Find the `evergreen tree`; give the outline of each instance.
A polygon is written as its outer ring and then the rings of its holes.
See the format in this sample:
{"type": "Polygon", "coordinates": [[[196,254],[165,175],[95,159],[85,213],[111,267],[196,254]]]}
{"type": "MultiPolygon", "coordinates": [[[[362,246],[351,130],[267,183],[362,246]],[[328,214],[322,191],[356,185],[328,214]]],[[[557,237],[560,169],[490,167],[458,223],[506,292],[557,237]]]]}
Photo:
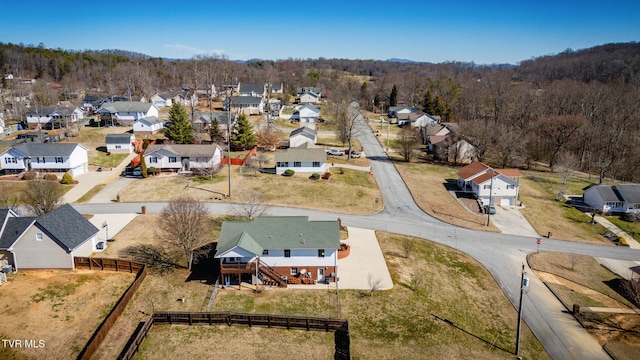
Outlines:
{"type": "Polygon", "coordinates": [[[246,149],[250,148],[254,146],[256,142],[256,137],[253,131],[253,129],[247,118],[245,114],[240,114],[237,119],[237,124],[234,130],[231,134],[231,144],[239,148],[246,149]]]}
{"type": "Polygon", "coordinates": [[[436,115],[434,112],[434,101],[432,97],[432,93],[429,89],[424,96],[423,103],[423,111],[428,114],[432,115],[436,115]]]}
{"type": "Polygon", "coordinates": [[[375,94],[374,99],[374,105],[377,109],[380,105],[380,101],[381,102],[379,94],[375,94]]]}
{"type": "Polygon", "coordinates": [[[220,132],[219,127],[219,123],[217,117],[214,117],[211,122],[209,133],[210,135],[211,141],[216,142],[216,143],[221,141],[222,139],[222,135],[220,132]]]}
{"type": "Polygon", "coordinates": [[[167,138],[174,141],[179,144],[191,144],[194,140],[194,136],[192,126],[185,108],[179,103],[175,103],[170,109],[169,114],[170,125],[164,128],[164,133],[167,138]]]}
{"type": "Polygon", "coordinates": [[[397,106],[397,99],[398,93],[396,85],[394,84],[391,91],[389,98],[389,106],[397,106]]]}

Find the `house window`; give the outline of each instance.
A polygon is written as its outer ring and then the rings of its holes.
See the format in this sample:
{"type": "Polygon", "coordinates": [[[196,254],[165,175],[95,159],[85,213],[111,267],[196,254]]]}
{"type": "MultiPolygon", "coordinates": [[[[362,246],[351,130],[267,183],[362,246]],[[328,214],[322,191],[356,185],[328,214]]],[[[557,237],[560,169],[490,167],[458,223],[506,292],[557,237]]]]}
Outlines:
{"type": "Polygon", "coordinates": [[[324,258],[325,256],[325,249],[318,249],[318,257],[324,258]]]}
{"type": "Polygon", "coordinates": [[[43,234],[41,233],[36,233],[36,240],[39,241],[43,241],[43,234]]]}
{"type": "Polygon", "coordinates": [[[267,256],[269,255],[269,251],[268,249],[264,249],[262,253],[263,256],[267,256]]]}
{"type": "Polygon", "coordinates": [[[15,157],[9,157],[5,158],[5,163],[9,164],[10,163],[17,163],[17,161],[15,157]]]}
{"type": "Polygon", "coordinates": [[[505,188],[510,189],[515,189],[515,185],[507,185],[507,187],[505,188]]]}
{"type": "Polygon", "coordinates": [[[291,257],[291,250],[289,249],[285,249],[284,252],[284,257],[287,258],[291,257]]]}
{"type": "Polygon", "coordinates": [[[177,162],[177,158],[175,157],[169,157],[169,162],[173,163],[177,162]]]}
{"type": "Polygon", "coordinates": [[[156,157],[150,157],[150,158],[149,162],[152,163],[158,163],[158,158],[156,157]]]}
{"type": "Polygon", "coordinates": [[[289,166],[288,162],[277,162],[277,167],[287,167],[289,166]]]}
{"type": "Polygon", "coordinates": [[[295,276],[296,275],[298,274],[298,270],[297,267],[294,267],[290,268],[290,274],[295,276]]]}
{"type": "Polygon", "coordinates": [[[63,157],[55,157],[55,163],[63,163],[64,161],[63,162],[63,157]]]}
{"type": "Polygon", "coordinates": [[[44,163],[46,162],[44,157],[36,157],[36,163],[44,163]]]}
{"type": "Polygon", "coordinates": [[[320,167],[320,162],[313,162],[312,166],[315,167],[320,167]]]}
{"type": "Polygon", "coordinates": [[[492,187],[489,185],[485,185],[484,184],[483,189],[489,189],[492,187]]]}
{"type": "Polygon", "coordinates": [[[301,162],[294,162],[294,167],[301,167],[301,162]]]}
{"type": "Polygon", "coordinates": [[[115,145],[115,149],[121,149],[122,148],[121,145],[115,145]]]}

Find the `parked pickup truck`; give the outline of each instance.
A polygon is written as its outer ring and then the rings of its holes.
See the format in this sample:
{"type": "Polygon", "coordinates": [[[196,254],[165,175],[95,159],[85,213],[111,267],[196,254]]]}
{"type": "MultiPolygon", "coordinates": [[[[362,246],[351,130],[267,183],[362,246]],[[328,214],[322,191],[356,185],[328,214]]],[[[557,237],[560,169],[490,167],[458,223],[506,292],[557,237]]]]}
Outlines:
{"type": "Polygon", "coordinates": [[[345,154],[345,152],[344,151],[331,148],[330,149],[326,149],[326,153],[329,155],[340,156],[344,156],[345,154]]]}

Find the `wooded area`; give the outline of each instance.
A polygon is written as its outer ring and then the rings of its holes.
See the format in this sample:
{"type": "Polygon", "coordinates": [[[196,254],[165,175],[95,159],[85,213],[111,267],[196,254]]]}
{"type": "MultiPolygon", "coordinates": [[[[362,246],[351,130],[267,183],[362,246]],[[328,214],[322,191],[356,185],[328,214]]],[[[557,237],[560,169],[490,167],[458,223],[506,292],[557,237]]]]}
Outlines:
{"type": "MultiPolygon", "coordinates": [[[[295,96],[297,86],[315,86],[323,89],[323,97],[337,104],[358,100],[362,108],[379,112],[396,103],[417,107],[459,125],[459,134],[478,146],[480,160],[496,166],[529,168],[537,162],[547,163],[552,171],[566,169],[587,171],[601,181],[606,178],[630,181],[640,181],[640,150],[636,150],[640,133],[640,42],[604,45],[579,51],[568,50],[556,55],[546,55],[514,65],[478,65],[471,63],[451,62],[438,64],[407,62],[402,63],[368,60],[324,59],[251,60],[246,62],[231,61],[225,58],[200,56],[187,60],[169,60],[116,50],[75,52],[28,45],[0,44],[0,64],[3,74],[13,74],[14,78],[38,80],[31,86],[35,105],[49,105],[63,99],[78,104],[84,95],[117,96],[131,95],[132,99],[149,98],[157,92],[181,89],[185,83],[192,89],[204,89],[213,82],[283,82],[285,94],[282,98],[285,103],[295,96]]],[[[20,83],[2,78],[2,93],[21,91],[20,83]]],[[[20,119],[20,112],[12,115],[20,119]]]]}

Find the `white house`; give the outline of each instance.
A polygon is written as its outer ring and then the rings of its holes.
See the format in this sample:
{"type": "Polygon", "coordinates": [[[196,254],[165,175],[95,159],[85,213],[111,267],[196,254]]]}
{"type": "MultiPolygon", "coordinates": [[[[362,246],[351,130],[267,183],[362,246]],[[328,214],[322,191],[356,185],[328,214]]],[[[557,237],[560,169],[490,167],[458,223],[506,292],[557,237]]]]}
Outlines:
{"type": "Polygon", "coordinates": [[[15,146],[0,154],[0,163],[3,170],[10,173],[17,173],[25,171],[54,172],[68,172],[75,177],[88,171],[88,149],[81,144],[73,143],[43,143],[27,142],[15,146]]]}
{"type": "Polygon", "coordinates": [[[166,107],[171,107],[175,103],[179,103],[185,106],[185,98],[182,91],[170,91],[168,92],[158,93],[154,94],[151,98],[151,103],[159,109],[166,107]]]}
{"type": "Polygon", "coordinates": [[[289,138],[289,146],[293,148],[298,147],[304,144],[315,145],[317,141],[317,132],[316,130],[306,126],[304,126],[296,129],[291,132],[289,138]]]}
{"type": "Polygon", "coordinates": [[[308,279],[311,283],[337,279],[337,260],[340,243],[340,231],[338,221],[309,221],[307,216],[283,217],[257,217],[251,221],[225,221],[222,225],[217,245],[215,258],[220,259],[220,269],[225,284],[238,284],[243,281],[250,281],[254,283],[269,283],[284,284],[291,278],[308,279]]]}
{"type": "Polygon", "coordinates": [[[136,139],[134,134],[124,133],[126,134],[107,134],[105,140],[107,152],[112,153],[129,153],[133,152],[134,148],[133,144],[136,139]]]}
{"type": "Polygon", "coordinates": [[[257,97],[265,98],[266,94],[267,86],[264,82],[260,83],[240,83],[238,87],[238,92],[240,96],[257,97]]]}
{"type": "Polygon", "coordinates": [[[172,172],[187,171],[208,170],[213,169],[220,165],[221,159],[221,149],[216,145],[166,144],[161,145],[149,145],[144,154],[145,161],[148,168],[154,167],[160,171],[168,171],[172,172]]]}
{"type": "Polygon", "coordinates": [[[297,110],[300,123],[300,127],[305,126],[315,129],[317,123],[320,116],[320,109],[314,105],[306,105],[302,106],[297,110]]]}
{"type": "Polygon", "coordinates": [[[163,130],[164,128],[164,121],[160,120],[157,116],[148,116],[138,120],[133,123],[133,134],[154,134],[163,130]]]}
{"type": "Polygon", "coordinates": [[[26,114],[26,118],[29,129],[51,129],[66,128],[84,118],[84,115],[81,109],[77,107],[55,106],[46,106],[42,107],[30,107],[26,114]]]}
{"type": "Polygon", "coordinates": [[[0,209],[0,264],[12,266],[16,271],[22,269],[75,269],[74,256],[85,257],[96,251],[97,243],[96,237],[99,230],[79,213],[71,205],[66,204],[44,215],[37,217],[21,217],[11,210],[7,209],[0,209]]]}
{"type": "Polygon", "coordinates": [[[604,213],[636,213],[640,212],[640,184],[620,184],[612,186],[599,184],[601,185],[591,185],[583,189],[583,199],[586,204],[604,213]]]}
{"type": "Polygon", "coordinates": [[[290,169],[298,173],[323,173],[327,171],[327,158],[325,150],[321,148],[307,148],[307,142],[297,147],[292,147],[286,150],[276,152],[275,156],[276,168],[276,174],[281,174],[290,169]]]}
{"type": "Polygon", "coordinates": [[[309,91],[310,92],[306,92],[301,95],[300,94],[299,103],[302,104],[306,104],[319,103],[321,98],[321,94],[309,91]]]}
{"type": "Polygon", "coordinates": [[[437,124],[440,122],[440,118],[432,116],[425,113],[411,113],[409,116],[411,123],[413,127],[422,128],[428,126],[428,125],[437,124]]]}
{"type": "MultiPolygon", "coordinates": [[[[264,100],[262,97],[246,96],[231,96],[231,111],[235,113],[242,113],[246,115],[257,115],[262,113],[264,105],[264,100]]],[[[225,109],[226,111],[226,104],[225,109]]]]}
{"type": "Polygon", "coordinates": [[[518,169],[493,169],[482,163],[478,162],[474,162],[461,168],[458,172],[458,186],[464,191],[470,191],[481,201],[483,205],[496,204],[502,206],[517,205],[519,194],[519,180],[521,175],[518,169]]]}
{"type": "Polygon", "coordinates": [[[97,112],[99,113],[102,121],[111,124],[115,124],[117,123],[122,126],[131,126],[136,121],[151,116],[159,117],[158,107],[150,103],[137,102],[133,101],[119,101],[117,102],[103,104],[97,112]]]}

